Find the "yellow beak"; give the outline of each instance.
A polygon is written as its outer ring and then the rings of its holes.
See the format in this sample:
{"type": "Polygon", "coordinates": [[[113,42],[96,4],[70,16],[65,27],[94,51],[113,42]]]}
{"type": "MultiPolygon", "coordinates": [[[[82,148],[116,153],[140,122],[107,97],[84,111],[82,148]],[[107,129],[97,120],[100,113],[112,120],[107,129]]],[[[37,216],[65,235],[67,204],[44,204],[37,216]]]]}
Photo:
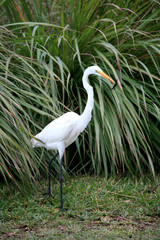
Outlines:
{"type": "Polygon", "coordinates": [[[100,75],[114,84],[115,84],[114,80],[112,79],[107,75],[103,72],[101,71],[97,71],[100,75]]]}

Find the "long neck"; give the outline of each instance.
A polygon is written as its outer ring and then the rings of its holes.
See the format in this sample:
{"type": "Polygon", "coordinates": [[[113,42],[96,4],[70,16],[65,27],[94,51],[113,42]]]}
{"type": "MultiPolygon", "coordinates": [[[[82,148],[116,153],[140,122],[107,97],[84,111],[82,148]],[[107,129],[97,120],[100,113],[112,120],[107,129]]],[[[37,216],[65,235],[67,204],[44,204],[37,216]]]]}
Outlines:
{"type": "Polygon", "coordinates": [[[84,72],[83,79],[82,77],[83,85],[83,86],[87,92],[88,96],[87,103],[85,108],[81,116],[82,117],[86,119],[86,122],[88,119],[87,125],[88,123],[91,119],[91,114],[94,104],[94,97],[93,88],[92,86],[88,84],[88,74],[84,72]]]}

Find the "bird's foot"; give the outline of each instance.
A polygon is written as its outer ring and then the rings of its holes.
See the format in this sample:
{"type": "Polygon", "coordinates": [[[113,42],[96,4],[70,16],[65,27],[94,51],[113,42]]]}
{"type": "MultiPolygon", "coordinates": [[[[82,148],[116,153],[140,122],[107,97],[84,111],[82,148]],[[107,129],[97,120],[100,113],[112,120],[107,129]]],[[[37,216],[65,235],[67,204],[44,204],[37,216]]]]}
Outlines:
{"type": "Polygon", "coordinates": [[[50,200],[52,196],[51,193],[50,189],[48,189],[47,193],[44,193],[43,196],[44,196],[43,201],[48,197],[49,197],[49,201],[50,200]]]}
{"type": "Polygon", "coordinates": [[[62,213],[67,211],[67,209],[63,208],[63,202],[61,202],[61,204],[60,208],[62,212],[62,213]]]}
{"type": "Polygon", "coordinates": [[[43,194],[45,200],[46,197],[48,197],[50,198],[51,196],[51,192],[49,190],[48,192],[43,194]]]}
{"type": "Polygon", "coordinates": [[[66,212],[67,210],[68,209],[61,208],[62,213],[66,212]]]}

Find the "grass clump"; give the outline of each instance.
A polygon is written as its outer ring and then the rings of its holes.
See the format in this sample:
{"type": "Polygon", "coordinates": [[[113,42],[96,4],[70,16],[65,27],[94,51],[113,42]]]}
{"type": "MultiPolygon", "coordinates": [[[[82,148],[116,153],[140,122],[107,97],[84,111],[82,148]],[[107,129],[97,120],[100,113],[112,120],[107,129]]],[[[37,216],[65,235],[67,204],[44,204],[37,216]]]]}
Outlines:
{"type": "MultiPolygon", "coordinates": [[[[142,1],[130,2],[114,1],[110,3],[95,0],[89,1],[46,1],[11,1],[5,0],[0,5],[2,18],[0,47],[1,113],[0,129],[1,142],[0,169],[3,179],[8,183],[10,178],[14,184],[20,188],[24,187],[33,188],[42,176],[47,174],[47,163],[52,154],[40,149],[34,151],[31,147],[30,138],[41,130],[50,122],[67,111],[74,111],[81,114],[84,109],[87,100],[81,80],[84,69],[88,66],[97,64],[110,76],[119,81],[119,87],[110,92],[109,86],[102,79],[90,78],[94,91],[95,100],[92,121],[86,130],[66,153],[67,157],[67,169],[69,173],[82,172],[89,172],[98,175],[104,172],[106,177],[111,174],[130,172],[135,175],[144,174],[148,171],[154,175],[160,164],[159,159],[159,141],[160,137],[159,124],[159,45],[160,38],[159,31],[159,1],[142,1]]],[[[58,165],[55,160],[54,167],[58,173],[58,165]]]]}

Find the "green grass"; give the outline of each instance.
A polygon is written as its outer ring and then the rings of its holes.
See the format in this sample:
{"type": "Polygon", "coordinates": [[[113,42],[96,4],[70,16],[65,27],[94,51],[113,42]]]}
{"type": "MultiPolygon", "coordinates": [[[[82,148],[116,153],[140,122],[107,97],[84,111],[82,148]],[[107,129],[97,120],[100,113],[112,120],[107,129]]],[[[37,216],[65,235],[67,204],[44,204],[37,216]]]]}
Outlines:
{"type": "Polygon", "coordinates": [[[160,239],[160,226],[158,223],[160,215],[160,198],[159,177],[154,181],[147,176],[142,179],[130,178],[110,178],[107,180],[102,177],[83,177],[65,179],[64,184],[64,207],[68,209],[63,215],[59,209],[60,202],[59,189],[59,184],[57,180],[52,186],[53,192],[53,199],[51,203],[47,200],[42,203],[42,193],[46,191],[47,187],[47,182],[43,182],[37,186],[37,191],[33,193],[26,193],[23,195],[14,188],[1,185],[0,222],[0,239],[147,239],[160,239]]]}

